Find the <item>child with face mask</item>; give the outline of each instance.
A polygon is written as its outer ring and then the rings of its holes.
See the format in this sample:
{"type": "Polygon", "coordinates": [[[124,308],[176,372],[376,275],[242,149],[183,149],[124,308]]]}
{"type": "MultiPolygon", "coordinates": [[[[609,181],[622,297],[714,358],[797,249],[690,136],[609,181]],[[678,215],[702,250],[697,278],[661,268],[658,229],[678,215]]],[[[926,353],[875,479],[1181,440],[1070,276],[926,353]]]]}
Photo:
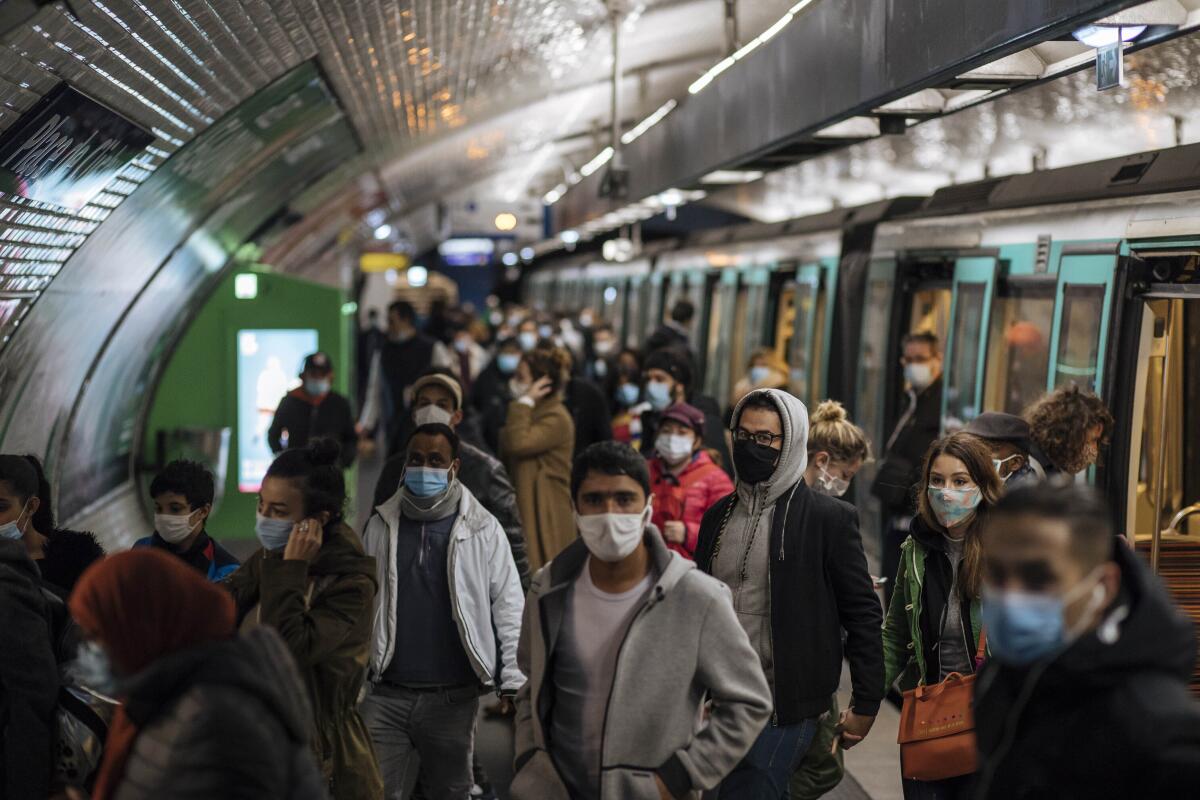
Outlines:
{"type": "MultiPolygon", "coordinates": [[[[918,513],[901,548],[901,560],[883,629],[886,689],[898,680],[901,691],[923,684],[933,686],[953,673],[972,675],[979,665],[975,663],[981,632],[982,551],[981,534],[986,513],[1002,496],[1003,488],[992,462],[990,448],[983,440],[961,431],[934,442],[925,456],[917,501],[918,513]]],[[[903,780],[905,797],[955,797],[971,780],[970,774],[937,781],[903,780]]]]}
{"type": "Polygon", "coordinates": [[[647,453],[654,504],[653,522],[661,532],[668,548],[690,559],[694,553],[703,516],[716,502],[733,491],[733,482],[703,448],[701,439],[705,420],[703,413],[689,404],[677,403],[664,412],[658,428],[653,452],[647,453]]]}

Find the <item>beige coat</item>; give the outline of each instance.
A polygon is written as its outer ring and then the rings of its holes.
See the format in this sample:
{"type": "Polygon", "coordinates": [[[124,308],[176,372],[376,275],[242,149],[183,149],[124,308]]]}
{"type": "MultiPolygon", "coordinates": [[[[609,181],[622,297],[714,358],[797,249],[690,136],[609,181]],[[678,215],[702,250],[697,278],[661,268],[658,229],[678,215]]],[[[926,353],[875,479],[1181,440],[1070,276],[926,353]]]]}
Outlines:
{"type": "Polygon", "coordinates": [[[500,434],[500,454],[515,487],[524,529],[531,572],[538,570],[576,538],[570,484],[574,442],[574,423],[560,397],[555,394],[540,401],[532,408],[518,401],[510,402],[506,423],[500,434]]]}

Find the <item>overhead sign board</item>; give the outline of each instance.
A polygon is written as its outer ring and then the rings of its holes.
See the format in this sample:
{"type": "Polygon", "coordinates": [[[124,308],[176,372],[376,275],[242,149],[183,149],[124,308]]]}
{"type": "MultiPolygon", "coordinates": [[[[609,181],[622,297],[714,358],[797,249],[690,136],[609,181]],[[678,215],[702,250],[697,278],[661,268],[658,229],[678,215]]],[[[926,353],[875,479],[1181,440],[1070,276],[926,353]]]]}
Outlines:
{"type": "Polygon", "coordinates": [[[1112,44],[1096,49],[1096,66],[1097,90],[1102,91],[1123,86],[1123,67],[1122,42],[1118,40],[1112,44]]]}
{"type": "Polygon", "coordinates": [[[389,270],[395,270],[399,271],[407,269],[411,263],[411,259],[407,254],[399,253],[368,252],[360,254],[360,269],[364,272],[385,272],[389,270]]]}
{"type": "Polygon", "coordinates": [[[155,139],[154,135],[119,114],[64,84],[60,84],[19,119],[0,139],[0,191],[74,210],[82,208],[155,139]]]}

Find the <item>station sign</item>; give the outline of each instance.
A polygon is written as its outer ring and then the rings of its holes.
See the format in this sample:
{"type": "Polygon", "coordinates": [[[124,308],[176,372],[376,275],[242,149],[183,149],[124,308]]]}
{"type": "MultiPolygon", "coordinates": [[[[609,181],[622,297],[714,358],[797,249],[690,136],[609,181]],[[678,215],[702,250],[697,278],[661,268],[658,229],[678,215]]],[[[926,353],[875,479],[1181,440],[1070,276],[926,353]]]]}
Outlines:
{"type": "Polygon", "coordinates": [[[82,209],[155,139],[155,135],[62,82],[18,120],[0,139],[0,191],[73,210],[82,209]]]}
{"type": "Polygon", "coordinates": [[[1115,43],[1096,49],[1096,68],[1097,90],[1102,91],[1122,86],[1124,81],[1123,68],[1122,42],[1118,39],[1115,43]]]}

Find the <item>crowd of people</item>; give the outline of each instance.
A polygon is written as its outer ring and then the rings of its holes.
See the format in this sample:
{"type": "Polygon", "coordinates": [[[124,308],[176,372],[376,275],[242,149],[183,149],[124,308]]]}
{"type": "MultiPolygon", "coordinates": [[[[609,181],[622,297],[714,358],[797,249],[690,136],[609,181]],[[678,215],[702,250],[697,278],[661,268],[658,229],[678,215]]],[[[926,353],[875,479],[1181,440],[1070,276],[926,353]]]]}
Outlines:
{"type": "Polygon", "coordinates": [[[973,681],[975,722],[966,745],[928,765],[917,752],[936,732],[900,742],[905,798],[1155,797],[1185,794],[1200,781],[1200,709],[1187,689],[1197,652],[1192,626],[1118,534],[1102,496],[1072,478],[1097,461],[1114,421],[1097,397],[1072,386],[1048,394],[1023,416],[986,412],[952,434],[941,431],[941,345],[932,333],[911,334],[902,348],[907,406],[884,445],[870,490],[885,511],[883,577],[870,574],[856,507],[842,500],[874,446],[836,400],[810,410],[787,390],[787,371],[770,350],[757,351],[725,407],[696,389],[691,304],[681,300],[642,350],[622,349],[614,331],[589,310],[566,315],[495,306],[483,317],[444,306],[425,320],[405,301],[388,307],[386,331],[370,326],[359,339],[361,412],[332,390],[333,363],[321,352],[306,358],[299,386],[281,402],[269,439],[277,455],[262,483],[252,530],[261,546],[241,564],[205,528],[214,504],[213,476],[192,461],[168,463],[149,485],[155,531],[127,552],[106,556],[91,535],[56,528],[49,485],[36,458],[0,454],[0,798],[467,798],[493,796],[474,744],[482,697],[514,726],[513,799],[817,798],[843,778],[842,752],[864,741],[889,693],[931,697],[973,681]],[[381,448],[386,458],[363,530],[350,523],[344,469],[356,455],[381,448]],[[837,702],[845,663],[853,692],[846,709],[837,702]]]}

